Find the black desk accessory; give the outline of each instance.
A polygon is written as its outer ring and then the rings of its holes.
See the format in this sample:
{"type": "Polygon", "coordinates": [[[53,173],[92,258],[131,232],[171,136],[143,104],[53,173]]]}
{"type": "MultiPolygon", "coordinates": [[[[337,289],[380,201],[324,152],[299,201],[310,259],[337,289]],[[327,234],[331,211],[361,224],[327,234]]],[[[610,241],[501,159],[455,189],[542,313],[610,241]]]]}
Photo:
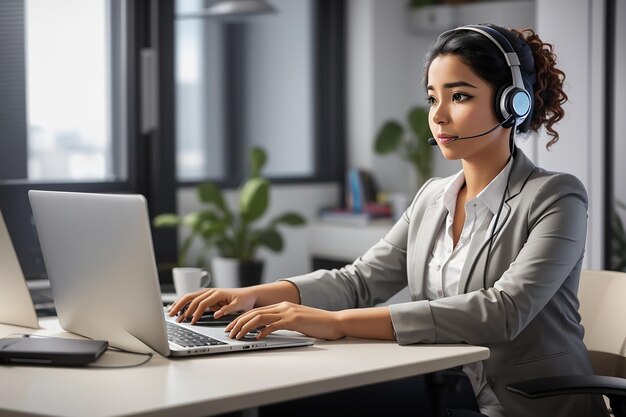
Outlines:
{"type": "Polygon", "coordinates": [[[95,361],[108,349],[108,341],[94,340],[71,339],[51,337],[33,337],[0,338],[0,364],[9,364],[67,366],[85,366],[95,361]]]}

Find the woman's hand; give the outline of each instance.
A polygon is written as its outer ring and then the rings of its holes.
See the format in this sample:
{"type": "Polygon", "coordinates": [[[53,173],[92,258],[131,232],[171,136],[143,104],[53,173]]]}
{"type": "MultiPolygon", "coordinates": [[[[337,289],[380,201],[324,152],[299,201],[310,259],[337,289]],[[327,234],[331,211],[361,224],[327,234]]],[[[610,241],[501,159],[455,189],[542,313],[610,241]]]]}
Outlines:
{"type": "Polygon", "coordinates": [[[176,321],[180,322],[186,319],[191,319],[191,324],[195,324],[206,310],[215,311],[214,316],[216,319],[224,315],[240,311],[247,311],[253,308],[257,300],[257,295],[252,286],[247,288],[233,288],[223,289],[215,288],[203,289],[185,295],[176,301],[171,307],[168,313],[171,318],[181,311],[176,321]]]}
{"type": "Polygon", "coordinates": [[[240,339],[253,329],[261,329],[256,339],[261,339],[274,331],[283,329],[296,331],[312,337],[330,340],[334,340],[344,337],[340,327],[337,313],[305,306],[288,302],[280,302],[280,303],[254,309],[243,314],[231,322],[226,328],[231,338],[240,339]]]}

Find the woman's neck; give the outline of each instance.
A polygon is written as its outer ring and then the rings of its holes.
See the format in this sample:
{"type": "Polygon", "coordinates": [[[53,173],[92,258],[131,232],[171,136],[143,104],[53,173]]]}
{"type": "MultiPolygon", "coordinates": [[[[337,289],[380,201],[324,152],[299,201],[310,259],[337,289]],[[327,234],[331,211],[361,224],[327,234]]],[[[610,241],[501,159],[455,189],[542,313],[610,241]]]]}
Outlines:
{"type": "Polygon", "coordinates": [[[469,160],[463,159],[462,162],[465,179],[465,183],[467,188],[466,201],[475,197],[502,171],[509,161],[510,152],[506,149],[506,153],[498,151],[498,155],[492,155],[487,158],[482,158],[479,160],[473,159],[469,160]]]}

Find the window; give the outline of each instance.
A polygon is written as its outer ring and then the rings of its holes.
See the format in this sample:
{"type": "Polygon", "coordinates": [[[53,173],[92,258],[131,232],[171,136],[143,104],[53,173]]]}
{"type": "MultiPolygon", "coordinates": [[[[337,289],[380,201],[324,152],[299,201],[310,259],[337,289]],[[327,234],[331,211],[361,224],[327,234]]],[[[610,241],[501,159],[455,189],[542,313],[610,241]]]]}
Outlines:
{"type": "MultiPolygon", "coordinates": [[[[176,171],[178,180],[189,181],[208,179],[222,179],[225,175],[224,156],[224,136],[222,96],[223,83],[222,60],[223,24],[215,20],[195,18],[197,19],[177,19],[175,27],[176,46],[175,50],[176,108],[176,171]]],[[[203,1],[179,1],[176,4],[176,14],[197,12],[203,9],[203,1]]]]}
{"type": "MultiPolygon", "coordinates": [[[[149,157],[146,138],[136,133],[138,123],[134,120],[139,107],[136,90],[127,88],[130,83],[138,84],[138,63],[131,72],[128,63],[137,55],[136,50],[149,43],[139,35],[128,31],[150,24],[138,17],[151,15],[143,2],[128,2],[124,0],[8,0],[0,2],[0,94],[4,98],[0,102],[0,206],[27,280],[46,277],[27,194],[30,188],[57,190],[100,192],[135,192],[147,194],[150,176],[142,173],[146,168],[149,157]]],[[[163,198],[169,198],[166,186],[161,187],[163,198]]]]}
{"type": "MultiPolygon", "coordinates": [[[[11,126],[0,127],[3,139],[0,143],[2,159],[11,161],[10,168],[3,170],[0,180],[26,180],[30,182],[74,182],[123,180],[126,175],[125,154],[115,148],[125,144],[124,130],[116,129],[116,125],[123,124],[124,113],[113,114],[116,110],[124,107],[115,102],[123,100],[120,93],[119,65],[124,51],[115,41],[118,37],[120,18],[113,13],[121,10],[112,6],[113,2],[105,0],[28,0],[23,3],[23,21],[16,19],[14,35],[20,32],[23,36],[12,36],[13,47],[19,47],[23,59],[19,63],[24,75],[23,83],[14,84],[13,94],[25,96],[25,106],[19,109],[26,124],[26,136],[16,135],[6,132],[11,126]]],[[[25,127],[14,124],[13,128],[21,131],[25,127]]],[[[19,5],[15,4],[16,17],[19,13],[19,5]]],[[[14,65],[13,61],[3,65],[14,65]]]]}
{"type": "Polygon", "coordinates": [[[54,0],[27,0],[26,5],[26,50],[28,146],[28,180],[35,181],[69,180],[74,181],[111,180],[121,176],[114,173],[114,167],[126,164],[114,164],[112,116],[113,106],[111,90],[114,83],[113,54],[121,52],[111,42],[111,29],[106,0],[54,0]]]}
{"type": "Polygon", "coordinates": [[[245,173],[247,150],[253,146],[263,146],[270,156],[264,173],[278,181],[341,180],[343,139],[342,109],[343,95],[342,75],[343,69],[342,2],[305,0],[271,0],[275,13],[247,17],[234,21],[207,17],[189,18],[189,13],[198,12],[207,5],[202,1],[177,0],[176,5],[176,135],[176,171],[179,184],[208,180],[217,181],[225,185],[236,185],[245,173]],[[329,153],[337,156],[328,158],[329,153]]]}
{"type": "Polygon", "coordinates": [[[275,15],[251,21],[246,25],[242,53],[246,58],[240,74],[245,88],[243,104],[243,142],[247,148],[258,144],[267,149],[270,156],[266,170],[266,174],[274,177],[306,177],[315,175],[314,157],[314,99],[313,95],[314,77],[314,60],[313,38],[315,31],[313,24],[313,0],[274,0],[278,11],[275,15]]]}

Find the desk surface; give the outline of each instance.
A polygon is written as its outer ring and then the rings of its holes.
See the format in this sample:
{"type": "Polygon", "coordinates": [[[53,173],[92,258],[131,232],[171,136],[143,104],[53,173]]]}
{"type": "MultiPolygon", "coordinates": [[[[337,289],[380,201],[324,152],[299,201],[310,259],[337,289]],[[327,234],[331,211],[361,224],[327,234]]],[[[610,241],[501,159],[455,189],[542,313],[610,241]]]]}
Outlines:
{"type": "MultiPolygon", "coordinates": [[[[332,342],[317,340],[314,346],[175,359],[168,359],[155,355],[150,362],[140,367],[122,369],[65,368],[14,366],[0,366],[0,414],[6,416],[30,414],[54,416],[181,415],[192,416],[211,415],[374,383],[427,373],[489,358],[488,348],[465,345],[422,345],[400,346],[395,343],[354,339],[343,339],[332,342]]],[[[71,336],[59,329],[57,320],[51,318],[40,320],[43,329],[36,333],[56,336],[71,336]]],[[[129,356],[107,351],[97,363],[107,365],[129,360],[129,356]]],[[[32,330],[0,324],[0,337],[15,333],[32,333],[32,330]]],[[[142,357],[131,357],[131,361],[139,361],[142,357]]]]}

